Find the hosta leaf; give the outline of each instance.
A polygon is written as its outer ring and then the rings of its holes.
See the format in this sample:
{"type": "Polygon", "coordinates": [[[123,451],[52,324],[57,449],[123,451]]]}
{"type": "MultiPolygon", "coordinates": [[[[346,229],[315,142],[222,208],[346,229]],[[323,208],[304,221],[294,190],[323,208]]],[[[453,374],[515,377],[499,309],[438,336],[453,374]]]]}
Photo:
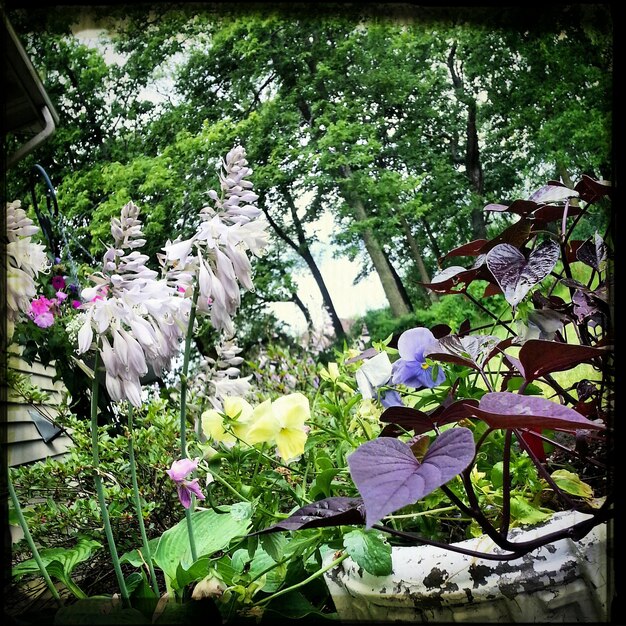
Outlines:
{"type": "Polygon", "coordinates": [[[487,266],[502,290],[506,299],[512,306],[516,306],[526,295],[530,289],[549,275],[558,260],[560,252],[559,245],[549,240],[539,245],[530,255],[528,259],[516,248],[508,244],[500,244],[494,247],[487,255],[487,266]]]}
{"type": "Polygon", "coordinates": [[[570,408],[542,397],[521,395],[509,392],[491,392],[485,394],[481,399],[478,406],[470,409],[474,417],[480,418],[493,428],[526,428],[537,427],[549,429],[570,431],[580,429],[604,429],[602,425],[594,423],[570,408]]]}
{"type": "Polygon", "coordinates": [[[330,497],[299,508],[287,518],[254,534],[260,534],[280,531],[343,525],[362,523],[364,518],[363,511],[363,502],[361,498],[337,497],[330,497]]]}
{"type": "MultiPolygon", "coordinates": [[[[40,551],[40,557],[49,575],[58,580],[68,587],[77,598],[86,598],[85,593],[72,581],[71,574],[77,565],[91,558],[93,552],[103,546],[99,542],[82,536],[76,545],[70,548],[56,548],[44,549],[40,551]]],[[[28,559],[13,567],[12,575],[18,579],[27,574],[39,574],[40,570],[34,559],[28,559]]]]}
{"type": "Polygon", "coordinates": [[[394,438],[383,437],[364,443],[347,458],[352,477],[363,499],[366,512],[366,528],[370,528],[385,516],[403,507],[414,503],[453,478],[466,468],[474,457],[475,447],[471,431],[465,428],[453,428],[441,434],[430,447],[421,464],[416,458],[408,445],[394,438]]]}
{"type": "MultiPolygon", "coordinates": [[[[191,520],[198,557],[210,555],[228,546],[232,539],[246,535],[250,528],[250,506],[243,507],[232,505],[228,514],[219,514],[212,510],[199,511],[192,513],[191,520]]],[[[175,581],[178,565],[187,568],[192,562],[188,535],[187,522],[184,518],[177,524],[163,533],[154,554],[154,560],[171,581],[175,581]]]]}
{"type": "Polygon", "coordinates": [[[392,571],[391,546],[380,538],[378,534],[374,532],[357,529],[344,535],[343,540],[343,544],[351,558],[361,567],[369,573],[375,576],[388,576],[392,571]]]}

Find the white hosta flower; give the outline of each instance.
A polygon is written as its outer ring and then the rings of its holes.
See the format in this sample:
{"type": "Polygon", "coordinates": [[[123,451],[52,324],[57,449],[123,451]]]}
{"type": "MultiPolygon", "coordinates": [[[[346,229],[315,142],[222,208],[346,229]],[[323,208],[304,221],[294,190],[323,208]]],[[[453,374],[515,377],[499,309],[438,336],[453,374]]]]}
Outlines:
{"type": "Polygon", "coordinates": [[[252,183],[246,178],[253,172],[247,165],[244,148],[237,146],[226,155],[220,177],[221,197],[213,189],[208,194],[214,202],[214,207],[204,207],[199,214],[201,221],[193,237],[186,240],[167,241],[161,260],[169,284],[182,285],[186,292],[189,284],[180,279],[181,274],[197,277],[198,299],[197,312],[210,315],[212,325],[229,336],[235,334],[232,319],[241,303],[240,285],[249,290],[253,289],[252,268],[248,254],[261,256],[268,244],[267,222],[262,216],[262,211],[253,205],[259,198],[252,190],[252,183]]]}
{"type": "Polygon", "coordinates": [[[6,252],[7,281],[6,286],[7,314],[7,336],[10,340],[13,334],[15,324],[22,314],[27,314],[30,309],[30,301],[38,294],[35,281],[40,273],[45,273],[49,270],[50,264],[44,246],[32,241],[32,236],[38,233],[39,229],[25,213],[19,200],[6,204],[6,235],[7,239],[6,252]]]}
{"type": "Polygon", "coordinates": [[[81,307],[85,313],[84,321],[78,333],[78,353],[89,351],[95,338],[106,371],[106,387],[113,401],[127,400],[137,407],[141,405],[141,378],[152,368],[158,374],[170,365],[172,359],[178,352],[185,333],[191,304],[176,287],[159,278],[158,274],[145,265],[149,258],[137,249],[144,245],[138,208],[131,202],[123,207],[120,218],[112,221],[111,231],[115,244],[105,252],[102,272],[91,276],[94,286],[83,290],[82,296],[85,301],[81,307]]]}

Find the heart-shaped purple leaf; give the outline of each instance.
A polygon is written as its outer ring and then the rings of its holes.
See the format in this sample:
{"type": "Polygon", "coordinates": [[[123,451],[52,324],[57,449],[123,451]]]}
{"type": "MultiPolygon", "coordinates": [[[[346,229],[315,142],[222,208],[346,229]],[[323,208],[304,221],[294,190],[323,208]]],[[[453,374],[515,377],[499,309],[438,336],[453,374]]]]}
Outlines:
{"type": "Polygon", "coordinates": [[[508,244],[500,244],[493,248],[487,255],[487,265],[489,269],[501,288],[507,301],[514,307],[523,299],[531,288],[543,280],[551,272],[559,258],[560,250],[558,244],[549,240],[539,245],[530,255],[528,259],[515,247],[508,244]]]}
{"type": "Polygon", "coordinates": [[[538,203],[546,203],[561,202],[566,200],[569,198],[578,197],[579,193],[559,183],[555,182],[554,183],[545,185],[533,193],[529,199],[531,201],[538,203]]]}
{"type": "MultiPolygon", "coordinates": [[[[387,408],[380,416],[380,421],[395,424],[402,427],[405,431],[412,430],[416,436],[430,431],[435,428],[467,418],[472,416],[470,408],[478,405],[478,401],[473,399],[463,399],[451,403],[445,406],[441,405],[430,414],[410,407],[403,407],[395,406],[387,408]]],[[[403,432],[389,429],[390,437],[394,433],[396,437],[403,432]]]]}
{"type": "Polygon", "coordinates": [[[613,187],[609,184],[591,178],[583,173],[581,180],[575,185],[576,192],[578,191],[581,199],[588,203],[594,202],[606,195],[612,195],[613,187]]]}
{"type": "Polygon", "coordinates": [[[611,347],[595,348],[582,345],[535,339],[525,341],[518,355],[523,371],[522,373],[526,381],[530,382],[546,374],[554,372],[567,370],[581,363],[589,361],[594,358],[604,356],[611,347]]]}
{"type": "Polygon", "coordinates": [[[573,409],[538,396],[529,396],[508,392],[491,392],[484,395],[479,402],[479,406],[471,409],[473,415],[484,421],[492,428],[524,428],[537,427],[556,430],[569,431],[581,429],[603,429],[604,427],[589,420],[573,409]]]}
{"type": "Polygon", "coordinates": [[[255,535],[288,530],[289,531],[311,528],[356,524],[360,524],[364,521],[363,502],[362,498],[338,497],[331,497],[311,503],[297,510],[284,520],[250,535],[255,535]]]}
{"type": "Polygon", "coordinates": [[[576,253],[576,258],[582,262],[590,266],[596,270],[601,271],[603,265],[606,261],[608,254],[608,249],[602,237],[596,233],[593,239],[590,239],[584,242],[578,249],[576,253]]]}
{"type": "Polygon", "coordinates": [[[370,528],[385,516],[399,509],[414,503],[449,481],[465,469],[474,458],[475,446],[471,431],[465,428],[455,427],[443,432],[429,448],[421,464],[416,458],[408,445],[394,438],[381,437],[363,444],[347,458],[351,475],[363,499],[366,513],[366,528],[370,528]]]}

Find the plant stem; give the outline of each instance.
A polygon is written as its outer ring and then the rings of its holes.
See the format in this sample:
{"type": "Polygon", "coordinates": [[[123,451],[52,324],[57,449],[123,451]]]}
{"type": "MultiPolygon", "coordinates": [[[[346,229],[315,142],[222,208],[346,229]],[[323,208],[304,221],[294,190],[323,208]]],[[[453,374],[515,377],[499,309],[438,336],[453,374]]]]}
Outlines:
{"type": "Polygon", "coordinates": [[[100,467],[98,445],[98,423],[97,419],[98,409],[98,393],[99,385],[97,376],[99,364],[99,352],[96,350],[94,369],[94,377],[92,386],[91,403],[91,420],[92,454],[93,464],[95,472],[94,480],[104,526],[104,529],[114,570],[117,578],[123,604],[126,608],[130,606],[129,596],[120,564],[116,546],[111,527],[107,509],[105,495],[100,472],[100,467]]]}
{"type": "MultiPolygon", "coordinates": [[[[189,364],[191,348],[191,342],[196,314],[196,309],[199,292],[197,286],[193,292],[189,321],[185,341],[183,364],[180,380],[180,436],[181,458],[188,458],[186,438],[186,420],[187,416],[186,407],[189,364]]],[[[190,507],[185,509],[185,514],[187,525],[192,562],[197,561],[197,554],[191,516],[195,503],[195,497],[192,493],[190,507]]]]}
{"type": "Polygon", "coordinates": [[[160,596],[158,583],[152,559],[151,551],[145,529],[142,510],[136,470],[136,465],[134,449],[133,407],[130,405],[128,417],[129,437],[129,460],[134,502],[136,511],[143,545],[144,554],[144,558],[147,563],[152,583],[152,589],[157,596],[160,596]]]}
{"type": "Polygon", "coordinates": [[[9,493],[20,525],[22,529],[27,543],[43,577],[52,595],[60,606],[62,606],[62,601],[58,592],[52,581],[42,560],[38,550],[30,533],[27,523],[25,519],[12,482],[10,469],[6,474],[9,493]]]}
{"type": "Polygon", "coordinates": [[[324,567],[320,569],[304,580],[291,586],[281,590],[261,600],[257,605],[263,605],[279,597],[304,586],[322,575],[327,571],[333,568],[341,563],[350,555],[346,552],[324,567]]]}
{"type": "Polygon", "coordinates": [[[510,429],[507,429],[505,435],[503,462],[503,495],[502,518],[502,522],[500,532],[505,538],[508,534],[510,522],[510,507],[511,503],[510,499],[511,495],[511,480],[510,467],[511,453],[512,433],[510,429]]]}

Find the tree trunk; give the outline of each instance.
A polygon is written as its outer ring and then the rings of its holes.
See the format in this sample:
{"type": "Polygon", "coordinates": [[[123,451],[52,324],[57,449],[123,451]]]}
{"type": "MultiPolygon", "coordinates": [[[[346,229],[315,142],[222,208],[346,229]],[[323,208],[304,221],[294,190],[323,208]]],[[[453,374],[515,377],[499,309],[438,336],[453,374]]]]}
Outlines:
{"type": "MultiPolygon", "coordinates": [[[[373,231],[368,228],[362,231],[361,236],[374,267],[377,272],[394,317],[400,317],[410,313],[410,308],[401,293],[396,282],[393,269],[386,256],[373,231]]],[[[368,216],[363,203],[358,195],[346,188],[346,184],[340,185],[342,194],[350,207],[357,222],[366,220],[368,216]]],[[[349,166],[341,166],[341,173],[347,182],[352,176],[349,166]]]]}
{"type": "Polygon", "coordinates": [[[271,216],[267,210],[261,205],[268,221],[279,237],[288,245],[304,260],[312,274],[321,294],[324,306],[328,312],[332,323],[336,338],[341,340],[347,338],[343,326],[334,306],[332,299],[319,269],[311,253],[291,195],[286,188],[279,189],[283,194],[290,208],[297,235],[298,243],[292,240],[286,232],[271,216]]]}
{"type": "MultiPolygon", "coordinates": [[[[412,233],[409,225],[405,218],[401,216],[400,220],[400,224],[403,230],[410,250],[417,267],[421,282],[426,283],[430,283],[430,278],[418,245],[416,240],[412,233]]],[[[432,303],[439,301],[438,300],[437,294],[426,288],[425,289],[432,303]]]]}
{"type": "MultiPolygon", "coordinates": [[[[466,141],[465,156],[465,173],[469,181],[471,190],[479,197],[483,195],[483,174],[481,162],[477,126],[477,104],[475,98],[465,92],[462,78],[457,71],[455,64],[457,45],[455,41],[448,56],[447,63],[457,100],[467,107],[466,141]]],[[[486,239],[486,223],[482,206],[474,206],[471,211],[471,224],[473,235],[476,239],[486,239]]]]}

